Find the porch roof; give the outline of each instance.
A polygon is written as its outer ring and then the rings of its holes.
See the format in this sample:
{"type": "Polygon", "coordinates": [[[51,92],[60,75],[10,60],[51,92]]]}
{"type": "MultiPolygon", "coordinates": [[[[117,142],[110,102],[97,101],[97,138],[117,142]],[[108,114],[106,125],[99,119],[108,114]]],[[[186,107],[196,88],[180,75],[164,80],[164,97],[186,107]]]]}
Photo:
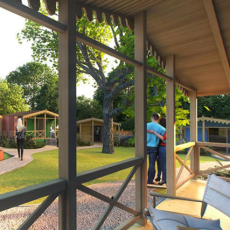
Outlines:
{"type": "Polygon", "coordinates": [[[90,10],[94,9],[97,14],[104,12],[105,14],[109,12],[116,15],[123,15],[131,26],[130,17],[144,10],[147,10],[147,35],[149,47],[160,61],[165,60],[167,56],[174,54],[176,58],[175,70],[176,72],[176,79],[184,85],[196,89],[198,96],[225,94],[230,93],[230,70],[229,66],[230,54],[230,25],[229,27],[230,16],[229,12],[230,6],[230,1],[218,0],[213,1],[202,0],[186,0],[182,1],[172,0],[155,0],[151,1],[139,0],[129,1],[131,0],[77,0],[78,3],[83,3],[82,6],[89,15],[90,10]]]}
{"type": "MultiPolygon", "coordinates": [[[[86,119],[80,120],[75,123],[78,124],[79,124],[91,121],[96,121],[102,123],[103,123],[103,119],[93,118],[88,118],[86,119]]],[[[113,122],[113,125],[117,126],[121,126],[121,123],[113,122]]]]}
{"type": "Polygon", "coordinates": [[[45,113],[50,115],[53,116],[58,117],[59,115],[55,113],[51,112],[47,110],[38,110],[36,111],[27,111],[14,113],[5,115],[3,116],[15,116],[20,117],[27,118],[35,116],[42,114],[46,114],[45,113]]]}

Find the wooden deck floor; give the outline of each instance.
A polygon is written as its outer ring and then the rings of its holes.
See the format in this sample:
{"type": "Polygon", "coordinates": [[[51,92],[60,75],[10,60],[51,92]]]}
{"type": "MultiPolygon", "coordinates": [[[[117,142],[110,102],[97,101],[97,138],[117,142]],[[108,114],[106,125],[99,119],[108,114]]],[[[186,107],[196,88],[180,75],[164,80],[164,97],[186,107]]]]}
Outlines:
{"type": "MultiPolygon", "coordinates": [[[[184,213],[199,217],[200,215],[201,205],[200,203],[184,201],[176,200],[171,200],[167,199],[157,206],[157,209],[181,213],[184,213]]],[[[191,180],[184,185],[179,189],[177,191],[177,196],[186,197],[197,199],[202,199],[203,197],[206,182],[205,181],[197,180],[191,180]]],[[[220,219],[221,221],[221,226],[223,230],[230,230],[230,218],[224,214],[213,208],[209,206],[208,205],[206,212],[204,216],[205,218],[214,219],[220,219]]],[[[149,223],[146,227],[141,227],[137,225],[135,225],[131,228],[129,229],[142,230],[148,230],[153,229],[149,223]]]]}

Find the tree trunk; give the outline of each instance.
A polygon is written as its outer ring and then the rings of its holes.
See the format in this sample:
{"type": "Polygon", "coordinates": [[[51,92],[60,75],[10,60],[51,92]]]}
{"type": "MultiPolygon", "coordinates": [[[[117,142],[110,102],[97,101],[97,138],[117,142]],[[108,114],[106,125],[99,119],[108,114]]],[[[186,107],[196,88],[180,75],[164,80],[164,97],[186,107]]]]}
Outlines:
{"type": "Polygon", "coordinates": [[[114,145],[113,128],[113,117],[112,119],[109,115],[109,112],[112,111],[113,105],[113,101],[109,100],[106,100],[106,95],[104,95],[103,110],[103,147],[102,152],[105,153],[110,154],[114,153],[114,145]]]}

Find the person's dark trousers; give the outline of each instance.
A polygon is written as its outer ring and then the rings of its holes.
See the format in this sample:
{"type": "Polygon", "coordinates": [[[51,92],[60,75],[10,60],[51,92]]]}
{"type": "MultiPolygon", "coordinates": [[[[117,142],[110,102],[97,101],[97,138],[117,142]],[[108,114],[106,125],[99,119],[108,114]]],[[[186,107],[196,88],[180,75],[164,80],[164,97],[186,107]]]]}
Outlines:
{"type": "Polygon", "coordinates": [[[18,155],[19,159],[21,155],[21,159],[23,159],[23,153],[24,143],[24,139],[20,140],[17,139],[17,141],[18,155]],[[20,151],[21,149],[21,153],[20,151]]]}
{"type": "Polygon", "coordinates": [[[160,161],[162,172],[162,181],[166,181],[166,146],[160,146],[158,152],[158,156],[160,161]]]}
{"type": "MultiPolygon", "coordinates": [[[[157,160],[157,178],[161,178],[162,172],[162,170],[160,160],[158,155],[157,160]]],[[[159,153],[158,152],[158,154],[159,154],[159,153]]]]}
{"type": "Polygon", "coordinates": [[[148,179],[147,183],[150,184],[152,184],[155,177],[155,164],[157,157],[158,148],[156,147],[147,147],[147,153],[149,156],[149,164],[148,175],[148,179]]]}

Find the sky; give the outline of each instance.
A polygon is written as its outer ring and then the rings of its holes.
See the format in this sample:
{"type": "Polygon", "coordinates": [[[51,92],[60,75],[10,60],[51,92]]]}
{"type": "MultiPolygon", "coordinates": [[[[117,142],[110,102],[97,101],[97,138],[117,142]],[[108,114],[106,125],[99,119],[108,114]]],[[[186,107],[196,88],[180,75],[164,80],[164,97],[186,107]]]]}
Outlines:
{"type": "MultiPolygon", "coordinates": [[[[20,45],[17,39],[17,34],[24,28],[25,20],[24,18],[10,12],[0,7],[0,78],[4,79],[10,72],[23,65],[29,62],[33,61],[32,56],[31,44],[25,41],[20,45]]],[[[79,83],[77,87],[77,96],[85,95],[88,98],[92,98],[95,90],[96,89],[92,87],[93,81],[88,84],[79,83]]]]}

